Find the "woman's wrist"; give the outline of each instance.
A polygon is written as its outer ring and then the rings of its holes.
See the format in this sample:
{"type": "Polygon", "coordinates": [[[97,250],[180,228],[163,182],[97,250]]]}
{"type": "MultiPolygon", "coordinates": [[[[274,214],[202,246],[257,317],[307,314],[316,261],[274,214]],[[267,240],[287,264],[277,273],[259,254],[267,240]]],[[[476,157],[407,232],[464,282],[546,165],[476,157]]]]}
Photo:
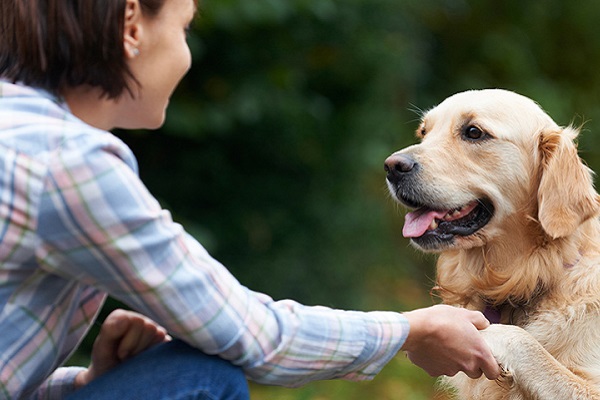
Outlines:
{"type": "Polygon", "coordinates": [[[423,336],[427,334],[426,331],[428,324],[426,312],[424,312],[420,309],[402,313],[408,321],[409,327],[409,332],[405,342],[400,350],[406,351],[410,351],[414,347],[416,342],[422,340],[423,336]]]}

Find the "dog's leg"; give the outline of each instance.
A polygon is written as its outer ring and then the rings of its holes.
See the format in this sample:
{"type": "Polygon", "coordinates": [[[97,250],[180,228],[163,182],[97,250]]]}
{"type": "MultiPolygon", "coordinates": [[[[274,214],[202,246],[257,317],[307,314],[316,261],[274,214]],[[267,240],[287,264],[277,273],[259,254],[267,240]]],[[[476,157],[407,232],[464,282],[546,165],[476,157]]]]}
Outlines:
{"type": "Polygon", "coordinates": [[[494,325],[481,332],[499,363],[512,374],[514,389],[524,394],[526,398],[541,400],[555,400],[560,399],[571,400],[600,400],[600,393],[596,387],[584,379],[578,376],[561,364],[549,353],[544,349],[534,337],[519,327],[506,325],[494,325]]]}

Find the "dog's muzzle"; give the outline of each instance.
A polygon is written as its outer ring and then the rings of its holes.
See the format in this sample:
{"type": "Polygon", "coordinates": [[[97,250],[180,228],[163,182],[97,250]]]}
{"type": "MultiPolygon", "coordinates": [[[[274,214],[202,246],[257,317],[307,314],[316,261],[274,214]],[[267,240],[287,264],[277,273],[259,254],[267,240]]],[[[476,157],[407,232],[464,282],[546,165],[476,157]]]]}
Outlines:
{"type": "Polygon", "coordinates": [[[486,225],[493,216],[494,208],[490,201],[484,198],[480,199],[474,198],[465,204],[451,205],[441,201],[434,195],[435,191],[429,190],[423,186],[420,178],[422,167],[409,153],[395,153],[386,159],[384,166],[387,181],[390,191],[397,200],[413,210],[406,215],[403,235],[422,248],[432,250],[450,246],[457,236],[465,237],[473,234],[486,225]]]}
{"type": "Polygon", "coordinates": [[[384,168],[387,174],[387,180],[396,187],[407,175],[414,173],[417,168],[417,164],[415,160],[410,156],[405,154],[394,154],[387,158],[384,165],[384,168]]]}
{"type": "Polygon", "coordinates": [[[385,162],[384,167],[389,188],[398,201],[411,208],[418,208],[423,202],[422,193],[418,193],[417,184],[417,176],[420,170],[420,166],[413,157],[407,154],[397,153],[387,158],[385,162]]]}

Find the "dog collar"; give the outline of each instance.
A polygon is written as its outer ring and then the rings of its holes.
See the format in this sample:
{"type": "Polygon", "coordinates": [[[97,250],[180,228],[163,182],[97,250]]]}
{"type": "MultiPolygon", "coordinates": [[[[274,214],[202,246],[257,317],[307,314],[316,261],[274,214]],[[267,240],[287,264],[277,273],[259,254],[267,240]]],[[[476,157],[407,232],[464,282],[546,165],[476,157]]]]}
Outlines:
{"type": "Polygon", "coordinates": [[[488,320],[491,324],[499,324],[501,320],[501,313],[498,309],[488,305],[484,308],[483,314],[488,320]]]}

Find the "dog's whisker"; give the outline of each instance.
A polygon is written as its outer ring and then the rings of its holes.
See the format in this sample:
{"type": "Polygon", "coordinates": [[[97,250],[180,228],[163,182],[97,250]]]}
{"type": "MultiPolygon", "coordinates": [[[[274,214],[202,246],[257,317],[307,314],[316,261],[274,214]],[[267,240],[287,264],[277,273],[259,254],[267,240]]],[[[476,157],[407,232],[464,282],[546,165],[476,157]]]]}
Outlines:
{"type": "Polygon", "coordinates": [[[414,113],[418,115],[419,119],[420,119],[424,116],[425,112],[426,111],[422,109],[416,105],[412,103],[409,103],[409,108],[408,106],[407,110],[414,113]]]}
{"type": "Polygon", "coordinates": [[[493,210],[488,207],[482,200],[478,199],[477,202],[487,211],[491,213],[493,213],[493,210]]]}

